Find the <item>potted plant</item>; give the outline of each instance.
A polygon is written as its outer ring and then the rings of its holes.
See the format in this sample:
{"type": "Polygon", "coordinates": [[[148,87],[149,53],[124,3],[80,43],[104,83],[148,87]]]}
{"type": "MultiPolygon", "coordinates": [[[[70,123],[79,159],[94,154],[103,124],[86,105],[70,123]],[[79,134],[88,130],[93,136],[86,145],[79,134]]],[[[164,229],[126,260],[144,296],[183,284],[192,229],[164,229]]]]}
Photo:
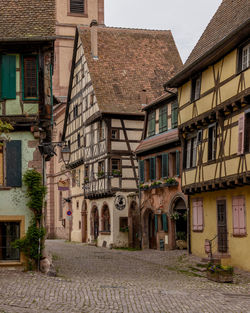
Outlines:
{"type": "Polygon", "coordinates": [[[178,183],[176,179],[174,178],[166,178],[168,179],[164,179],[164,186],[178,186],[178,183]]]}
{"type": "Polygon", "coordinates": [[[84,183],[89,183],[89,177],[84,177],[84,183]]]}
{"type": "Polygon", "coordinates": [[[187,247],[187,236],[185,232],[177,232],[176,235],[176,244],[177,248],[178,248],[182,250],[182,249],[186,249],[187,247]]]}
{"type": "Polygon", "coordinates": [[[218,264],[209,263],[207,267],[207,278],[210,280],[218,282],[223,282],[232,283],[233,281],[233,276],[234,270],[232,266],[225,266],[218,264]]]}
{"type": "Polygon", "coordinates": [[[104,171],[98,171],[98,175],[97,173],[98,177],[99,178],[100,178],[104,176],[104,171]]]}
{"type": "Polygon", "coordinates": [[[177,220],[180,218],[180,214],[177,212],[172,212],[174,213],[170,214],[170,218],[176,221],[177,220]]]}
{"type": "Polygon", "coordinates": [[[113,177],[121,177],[121,171],[119,170],[112,170],[112,173],[113,177]]]}

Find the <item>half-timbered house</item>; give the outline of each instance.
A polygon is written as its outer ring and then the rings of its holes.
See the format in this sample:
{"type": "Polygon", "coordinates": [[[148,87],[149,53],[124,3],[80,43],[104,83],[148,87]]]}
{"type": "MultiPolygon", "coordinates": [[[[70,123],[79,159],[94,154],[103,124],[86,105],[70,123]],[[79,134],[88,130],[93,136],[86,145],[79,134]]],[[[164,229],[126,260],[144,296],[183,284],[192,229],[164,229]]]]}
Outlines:
{"type": "Polygon", "coordinates": [[[144,114],[141,110],[141,105],[160,95],[165,77],[171,77],[181,67],[181,61],[170,31],[157,31],[99,27],[94,21],[90,27],[78,27],[76,34],[63,138],[67,141],[71,149],[71,157],[70,166],[72,174],[72,186],[71,190],[73,217],[72,234],[72,240],[87,242],[97,240],[98,245],[109,245],[126,246],[128,242],[128,215],[130,210],[138,210],[138,201],[136,193],[138,186],[137,161],[133,152],[141,139],[144,121],[144,114]]]}
{"type": "Polygon", "coordinates": [[[183,68],[174,78],[167,82],[167,87],[178,87],[179,95],[179,118],[178,122],[183,151],[183,160],[182,187],[185,194],[190,195],[191,221],[191,249],[194,254],[205,256],[204,244],[207,238],[207,252],[211,251],[214,257],[220,259],[222,263],[228,263],[245,269],[250,270],[250,236],[250,153],[249,145],[250,131],[249,127],[250,121],[250,52],[249,31],[250,27],[249,12],[249,4],[247,0],[223,0],[220,6],[193,50],[183,68]]]}
{"type": "Polygon", "coordinates": [[[35,0],[30,0],[28,4],[26,0],[1,0],[0,5],[1,16],[0,25],[0,119],[9,123],[13,126],[14,130],[6,136],[2,134],[0,138],[0,258],[0,265],[21,265],[24,260],[23,254],[20,256],[19,250],[12,248],[11,243],[14,240],[23,236],[28,228],[32,215],[26,204],[25,189],[22,185],[22,176],[27,169],[34,168],[43,173],[43,162],[37,145],[42,142],[49,142],[51,138],[51,107],[53,99],[52,90],[53,57],[55,34],[55,0],[45,0],[41,3],[35,0]]]}
{"type": "MultiPolygon", "coordinates": [[[[163,250],[178,248],[187,248],[187,197],[181,192],[181,181],[180,177],[181,173],[180,159],[181,155],[181,145],[178,134],[177,123],[177,112],[178,108],[177,95],[172,92],[166,93],[142,109],[146,112],[145,121],[146,121],[143,135],[143,139],[135,151],[139,159],[139,171],[140,183],[139,188],[141,203],[140,202],[141,213],[140,217],[142,233],[142,247],[163,250]]],[[[128,224],[131,228],[131,243],[134,235],[133,230],[133,220],[128,224]]]]}

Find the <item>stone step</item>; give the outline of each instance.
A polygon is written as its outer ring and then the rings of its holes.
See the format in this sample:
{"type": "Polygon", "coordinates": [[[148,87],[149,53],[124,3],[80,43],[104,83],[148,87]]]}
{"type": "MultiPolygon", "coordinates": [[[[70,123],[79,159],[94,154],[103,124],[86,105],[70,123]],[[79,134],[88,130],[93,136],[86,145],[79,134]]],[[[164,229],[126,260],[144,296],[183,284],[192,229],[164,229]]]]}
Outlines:
{"type": "Polygon", "coordinates": [[[190,266],[190,268],[192,271],[199,272],[206,272],[207,268],[206,270],[206,267],[194,266],[190,266]]]}

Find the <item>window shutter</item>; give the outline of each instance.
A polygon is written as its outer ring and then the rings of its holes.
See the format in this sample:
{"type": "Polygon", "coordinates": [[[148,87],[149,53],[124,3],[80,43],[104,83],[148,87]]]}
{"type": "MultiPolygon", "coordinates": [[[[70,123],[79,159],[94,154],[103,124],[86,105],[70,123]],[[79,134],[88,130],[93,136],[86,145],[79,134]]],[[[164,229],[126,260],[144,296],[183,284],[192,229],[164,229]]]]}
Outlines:
{"type": "Polygon", "coordinates": [[[1,60],[1,98],[4,99],[16,99],[16,56],[12,55],[2,55],[1,60]]]}
{"type": "Polygon", "coordinates": [[[140,182],[143,183],[145,179],[144,176],[144,160],[140,160],[139,163],[139,172],[140,182]]]}
{"type": "Polygon", "coordinates": [[[193,199],[193,230],[196,231],[203,231],[204,224],[203,217],[203,203],[202,199],[193,199]]]}
{"type": "Polygon", "coordinates": [[[198,201],[198,207],[197,214],[198,212],[197,226],[197,230],[202,231],[203,229],[203,208],[202,201],[198,201]]]}
{"type": "Polygon", "coordinates": [[[244,197],[240,197],[242,196],[238,197],[233,197],[232,201],[233,211],[233,234],[236,235],[245,235],[246,233],[246,229],[245,210],[245,201],[244,197]]]}
{"type": "Polygon", "coordinates": [[[158,215],[154,215],[155,223],[155,235],[157,233],[158,229],[158,215]]]}
{"type": "Polygon", "coordinates": [[[7,142],[6,143],[6,182],[8,187],[21,187],[22,185],[22,166],[21,161],[22,157],[21,152],[21,141],[19,140],[15,140],[7,142]]]}
{"type": "Polygon", "coordinates": [[[187,169],[191,167],[191,139],[187,141],[186,148],[186,167],[187,169]]]}
{"type": "Polygon", "coordinates": [[[83,14],[84,12],[84,0],[70,0],[70,12],[73,13],[78,13],[83,14]]]}
{"type": "Polygon", "coordinates": [[[159,132],[162,132],[167,131],[168,128],[167,123],[168,125],[167,116],[167,107],[165,104],[165,106],[160,108],[159,113],[159,132]]]}
{"type": "Polygon", "coordinates": [[[197,226],[198,222],[198,211],[197,202],[195,201],[193,201],[193,213],[192,211],[193,215],[193,229],[194,231],[198,230],[198,224],[197,226]]]}
{"type": "Polygon", "coordinates": [[[172,128],[176,128],[178,124],[178,102],[176,101],[172,103],[172,107],[171,122],[172,125],[171,126],[172,128]]]}
{"type": "Polygon", "coordinates": [[[238,123],[238,155],[244,153],[244,138],[245,122],[245,113],[242,113],[239,118],[238,123]]]}
{"type": "Polygon", "coordinates": [[[180,153],[177,149],[176,151],[176,175],[179,176],[180,176],[180,153]]]}
{"type": "Polygon", "coordinates": [[[168,162],[169,164],[168,159],[168,153],[164,154],[162,156],[162,177],[168,177],[168,169],[169,167],[168,162]]]}
{"type": "Polygon", "coordinates": [[[156,165],[155,167],[156,163],[156,158],[154,157],[150,159],[150,180],[155,180],[156,174],[156,167],[155,169],[156,165]]]}
{"type": "Polygon", "coordinates": [[[163,229],[166,233],[168,230],[168,225],[167,216],[165,213],[163,214],[162,215],[163,229]]]}

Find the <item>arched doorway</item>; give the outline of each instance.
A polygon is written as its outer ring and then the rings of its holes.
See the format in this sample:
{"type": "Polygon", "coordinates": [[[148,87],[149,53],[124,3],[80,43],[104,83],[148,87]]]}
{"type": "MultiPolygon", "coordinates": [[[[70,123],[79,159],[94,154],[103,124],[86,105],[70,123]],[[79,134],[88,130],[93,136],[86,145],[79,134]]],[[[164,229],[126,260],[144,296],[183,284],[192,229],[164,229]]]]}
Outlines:
{"type": "Polygon", "coordinates": [[[102,209],[101,216],[101,231],[104,232],[109,233],[111,228],[110,227],[110,216],[109,207],[105,204],[102,209]]]}
{"type": "Polygon", "coordinates": [[[87,242],[87,204],[85,199],[82,204],[81,217],[81,228],[82,238],[82,242],[85,243],[87,242]]]}
{"type": "Polygon", "coordinates": [[[176,246],[181,249],[186,248],[187,248],[187,210],[185,202],[182,198],[176,198],[173,208],[172,212],[172,216],[175,223],[175,236],[176,246]]]}
{"type": "Polygon", "coordinates": [[[92,209],[91,216],[91,231],[92,235],[94,238],[95,241],[98,237],[99,235],[99,215],[98,210],[96,206],[95,205],[92,209]]]}
{"type": "Polygon", "coordinates": [[[157,248],[156,238],[155,223],[155,216],[156,216],[152,210],[151,209],[147,209],[144,214],[143,220],[144,218],[143,242],[144,240],[143,245],[144,248],[155,249],[157,248]]]}
{"type": "Polygon", "coordinates": [[[138,206],[136,202],[134,200],[130,205],[128,218],[129,238],[129,247],[132,248],[139,249],[140,247],[140,215],[138,206]]]}

